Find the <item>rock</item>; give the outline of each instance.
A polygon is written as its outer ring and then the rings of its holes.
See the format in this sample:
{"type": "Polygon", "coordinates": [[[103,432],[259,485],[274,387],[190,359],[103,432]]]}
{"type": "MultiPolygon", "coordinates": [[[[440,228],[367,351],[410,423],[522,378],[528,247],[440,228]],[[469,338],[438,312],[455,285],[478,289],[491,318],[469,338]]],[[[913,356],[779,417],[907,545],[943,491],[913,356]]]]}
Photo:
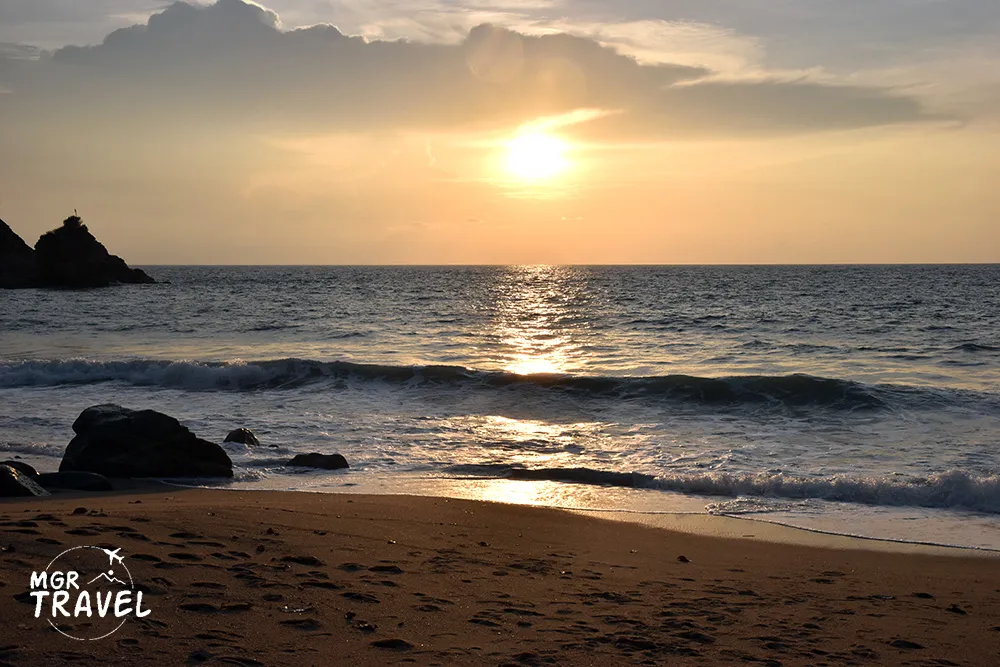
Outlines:
{"type": "Polygon", "coordinates": [[[50,494],[30,477],[22,472],[8,465],[0,465],[0,497],[10,497],[43,496],[50,494]]]}
{"type": "Polygon", "coordinates": [[[21,461],[12,460],[8,460],[1,463],[0,464],[9,466],[31,477],[36,477],[38,474],[34,468],[28,464],[21,461]]]}
{"type": "Polygon", "coordinates": [[[19,237],[7,224],[0,220],[0,288],[16,288],[37,286],[38,282],[38,269],[34,250],[19,237]]]}
{"type": "Polygon", "coordinates": [[[34,247],[40,285],[48,287],[75,288],[104,287],[114,283],[155,283],[153,279],[139,269],[132,269],[119,257],[111,254],[89,231],[79,216],[73,215],[65,220],[62,227],[43,234],[34,247]]]}
{"type": "Polygon", "coordinates": [[[67,471],[54,473],[44,473],[37,476],[36,480],[41,486],[50,491],[54,489],[63,490],[94,491],[110,491],[114,489],[110,481],[102,475],[96,473],[80,471],[67,471]]]}
{"type": "Polygon", "coordinates": [[[251,446],[258,446],[260,445],[259,441],[253,432],[247,428],[239,428],[230,432],[225,438],[225,442],[232,442],[244,444],[251,446]]]}
{"type": "Polygon", "coordinates": [[[341,469],[350,467],[345,458],[339,454],[330,454],[311,453],[297,455],[285,465],[329,469],[341,469]]]}
{"type": "Polygon", "coordinates": [[[114,404],[106,404],[86,408],[72,425],[77,434],[66,448],[59,470],[93,472],[109,477],[232,477],[232,461],[219,445],[199,438],[172,417],[152,410],[133,410],[114,404]]]}

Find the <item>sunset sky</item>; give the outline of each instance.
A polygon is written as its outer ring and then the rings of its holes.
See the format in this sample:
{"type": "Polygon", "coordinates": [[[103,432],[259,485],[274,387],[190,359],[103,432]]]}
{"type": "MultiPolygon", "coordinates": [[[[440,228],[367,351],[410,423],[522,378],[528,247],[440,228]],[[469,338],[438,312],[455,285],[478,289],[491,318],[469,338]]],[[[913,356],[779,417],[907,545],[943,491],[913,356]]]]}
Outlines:
{"type": "Polygon", "coordinates": [[[0,0],[0,216],[30,243],[77,208],[99,239],[133,264],[265,264],[999,262],[1000,239],[1000,4],[995,0],[494,0],[269,0],[266,7],[236,0],[166,4],[158,0],[0,0]]]}

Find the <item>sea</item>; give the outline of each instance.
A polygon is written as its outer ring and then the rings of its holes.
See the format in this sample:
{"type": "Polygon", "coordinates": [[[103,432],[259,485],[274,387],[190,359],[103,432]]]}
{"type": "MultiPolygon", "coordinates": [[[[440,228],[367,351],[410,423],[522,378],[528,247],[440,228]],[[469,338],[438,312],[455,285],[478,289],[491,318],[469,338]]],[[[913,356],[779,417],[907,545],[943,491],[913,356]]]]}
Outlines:
{"type": "Polygon", "coordinates": [[[238,489],[425,494],[638,514],[716,514],[869,538],[1000,550],[1000,265],[893,266],[554,266],[398,267],[144,266],[161,283],[82,291],[10,290],[0,293],[0,458],[19,457],[43,470],[55,470],[81,410],[106,402],[170,413],[203,438],[221,443],[231,428],[248,427],[259,436],[261,447],[225,444],[235,466],[234,480],[188,480],[190,484],[238,489]],[[291,455],[310,452],[342,453],[351,469],[331,471],[287,467],[291,455]]]}

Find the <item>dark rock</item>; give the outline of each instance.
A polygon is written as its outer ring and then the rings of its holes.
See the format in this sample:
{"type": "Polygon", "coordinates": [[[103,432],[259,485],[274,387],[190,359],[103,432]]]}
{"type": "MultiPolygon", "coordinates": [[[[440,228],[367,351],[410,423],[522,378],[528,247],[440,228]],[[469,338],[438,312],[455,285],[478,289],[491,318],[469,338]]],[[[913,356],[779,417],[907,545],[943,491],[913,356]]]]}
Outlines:
{"type": "Polygon", "coordinates": [[[0,288],[15,288],[36,286],[38,282],[38,269],[34,250],[27,244],[5,223],[0,219],[0,288]]]}
{"type": "Polygon", "coordinates": [[[0,465],[0,497],[10,497],[43,496],[49,495],[49,493],[30,477],[18,470],[7,465],[0,465]]]}
{"type": "Polygon", "coordinates": [[[54,473],[44,473],[37,476],[36,481],[43,487],[50,491],[54,489],[65,490],[92,491],[109,491],[114,490],[110,481],[102,475],[96,473],[80,471],[66,471],[54,473]]]}
{"type": "Polygon", "coordinates": [[[339,454],[330,454],[311,453],[296,455],[287,465],[292,466],[309,467],[327,469],[341,469],[350,467],[345,458],[339,454]]]}
{"type": "Polygon", "coordinates": [[[0,463],[0,465],[6,465],[16,469],[28,476],[35,477],[38,475],[37,471],[30,465],[21,461],[12,460],[8,460],[0,463]]]}
{"type": "Polygon", "coordinates": [[[68,445],[60,466],[60,472],[73,471],[93,472],[110,477],[232,477],[232,463],[225,451],[217,444],[198,438],[189,430],[172,417],[152,410],[131,410],[115,404],[105,404],[91,407],[83,411],[72,426],[77,435],[68,445]]]}
{"type": "Polygon", "coordinates": [[[124,260],[110,253],[89,231],[78,216],[74,215],[65,220],[62,227],[43,234],[34,247],[40,285],[48,287],[77,288],[103,287],[116,283],[154,283],[155,281],[141,270],[128,267],[124,260]]]}
{"type": "Polygon", "coordinates": [[[225,438],[225,442],[232,442],[249,445],[250,446],[259,446],[260,444],[258,439],[250,429],[244,428],[239,428],[230,432],[225,438]]]}

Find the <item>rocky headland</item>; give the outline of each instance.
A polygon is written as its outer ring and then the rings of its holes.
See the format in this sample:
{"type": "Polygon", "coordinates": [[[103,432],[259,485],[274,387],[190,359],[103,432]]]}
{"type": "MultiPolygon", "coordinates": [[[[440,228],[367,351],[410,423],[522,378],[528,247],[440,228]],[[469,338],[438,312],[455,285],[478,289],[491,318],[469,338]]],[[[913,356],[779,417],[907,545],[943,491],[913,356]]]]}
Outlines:
{"type": "Polygon", "coordinates": [[[0,288],[63,288],[76,289],[105,287],[113,284],[132,283],[146,284],[157,282],[140,269],[130,268],[122,258],[111,254],[91,233],[77,214],[67,218],[60,227],[42,235],[32,249],[5,222],[0,219],[0,288]]]}

